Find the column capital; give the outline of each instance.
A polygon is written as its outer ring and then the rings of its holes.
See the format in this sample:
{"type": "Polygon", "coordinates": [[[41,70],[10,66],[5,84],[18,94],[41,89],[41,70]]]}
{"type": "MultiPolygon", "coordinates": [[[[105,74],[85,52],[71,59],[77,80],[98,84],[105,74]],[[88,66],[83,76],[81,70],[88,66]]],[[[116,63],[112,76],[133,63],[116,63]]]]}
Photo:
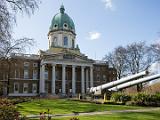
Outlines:
{"type": "Polygon", "coordinates": [[[46,65],[47,64],[42,64],[40,65],[41,67],[46,65]]]}
{"type": "Polygon", "coordinates": [[[53,63],[52,64],[51,63],[52,67],[57,65],[53,63]]]}
{"type": "Polygon", "coordinates": [[[90,66],[91,69],[93,69],[93,66],[90,66]]]}
{"type": "Polygon", "coordinates": [[[72,65],[72,68],[76,68],[77,66],[76,65],[72,65]]]}
{"type": "Polygon", "coordinates": [[[62,67],[66,67],[68,65],[62,64],[62,67]]]}
{"type": "Polygon", "coordinates": [[[87,67],[85,66],[81,66],[82,69],[85,69],[87,67]]]}

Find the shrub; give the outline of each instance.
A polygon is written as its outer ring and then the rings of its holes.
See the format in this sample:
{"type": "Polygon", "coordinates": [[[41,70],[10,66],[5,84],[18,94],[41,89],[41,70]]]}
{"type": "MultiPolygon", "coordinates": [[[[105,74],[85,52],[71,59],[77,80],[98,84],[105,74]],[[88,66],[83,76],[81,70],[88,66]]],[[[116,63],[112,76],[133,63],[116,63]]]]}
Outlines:
{"type": "Polygon", "coordinates": [[[0,99],[0,120],[14,120],[15,118],[15,114],[16,116],[17,111],[15,107],[11,102],[12,101],[10,101],[6,99],[0,99]]]}
{"type": "Polygon", "coordinates": [[[19,117],[20,114],[19,113],[11,100],[5,99],[0,99],[0,120],[28,120],[25,116],[21,117],[19,117]]]}
{"type": "Polygon", "coordinates": [[[127,95],[123,93],[114,93],[113,95],[112,93],[111,99],[115,102],[119,102],[126,103],[126,102],[131,100],[131,96],[127,95]]]}
{"type": "Polygon", "coordinates": [[[111,95],[111,99],[115,102],[120,102],[121,94],[122,93],[114,93],[111,95]]]}
{"type": "Polygon", "coordinates": [[[13,104],[18,104],[19,103],[31,101],[31,98],[28,98],[22,97],[20,98],[16,98],[10,99],[13,104]]]}
{"type": "Polygon", "coordinates": [[[123,94],[122,94],[121,98],[120,98],[122,103],[127,103],[125,102],[131,101],[131,96],[123,94]]]}
{"type": "Polygon", "coordinates": [[[140,105],[144,106],[146,101],[147,101],[148,98],[149,100],[149,95],[147,95],[143,93],[139,93],[137,94],[133,97],[133,101],[138,105],[140,105]]]}
{"type": "Polygon", "coordinates": [[[160,106],[160,94],[159,93],[151,95],[149,94],[139,93],[133,97],[133,100],[136,105],[147,106],[160,106]]]}

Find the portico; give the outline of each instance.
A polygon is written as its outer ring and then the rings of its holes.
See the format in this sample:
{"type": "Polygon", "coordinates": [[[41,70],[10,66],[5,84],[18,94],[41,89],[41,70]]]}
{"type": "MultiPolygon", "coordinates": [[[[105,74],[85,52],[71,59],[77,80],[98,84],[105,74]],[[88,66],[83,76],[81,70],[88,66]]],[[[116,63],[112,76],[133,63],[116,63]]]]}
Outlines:
{"type": "Polygon", "coordinates": [[[65,60],[63,63],[57,62],[46,61],[41,63],[40,74],[40,93],[44,94],[46,93],[45,88],[45,82],[46,84],[45,75],[45,66],[47,65],[51,65],[52,67],[51,74],[52,72],[51,87],[51,93],[52,95],[56,95],[57,94],[56,91],[57,87],[56,86],[56,81],[57,83],[58,79],[56,79],[56,68],[59,67],[61,68],[61,71],[58,72],[61,72],[61,80],[59,80],[61,83],[61,89],[60,87],[58,91],[57,89],[59,95],[66,96],[69,92],[74,96],[78,93],[85,94],[88,88],[92,86],[93,86],[93,68],[92,64],[80,63],[65,63],[65,60]],[[78,84],[75,83],[80,82],[80,85],[81,91],[77,91],[78,84]],[[78,70],[80,70],[80,77],[76,77],[79,75],[75,72],[78,70]],[[70,73],[66,71],[67,68],[71,69],[71,71],[70,73]],[[71,81],[71,86],[66,84],[69,81],[71,81]],[[65,76],[71,76],[71,79],[70,79],[65,76]],[[67,75],[70,74],[72,75],[67,75]]]}

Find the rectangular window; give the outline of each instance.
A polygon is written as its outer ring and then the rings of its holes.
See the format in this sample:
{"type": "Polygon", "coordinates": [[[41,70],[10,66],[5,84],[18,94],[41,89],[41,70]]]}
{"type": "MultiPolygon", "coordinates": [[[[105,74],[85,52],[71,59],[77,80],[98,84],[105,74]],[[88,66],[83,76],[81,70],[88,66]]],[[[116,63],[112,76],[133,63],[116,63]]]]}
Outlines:
{"type": "Polygon", "coordinates": [[[103,75],[103,79],[105,82],[106,78],[106,75],[103,75]]]}
{"type": "Polygon", "coordinates": [[[28,79],[29,77],[29,73],[28,69],[24,69],[24,79],[28,79]]]}
{"type": "Polygon", "coordinates": [[[18,76],[19,71],[15,69],[15,78],[20,78],[19,75],[18,76]]]}
{"type": "Polygon", "coordinates": [[[17,78],[17,70],[15,70],[15,78],[17,78]]]}
{"type": "Polygon", "coordinates": [[[3,75],[3,80],[5,80],[5,72],[3,75]]]}
{"type": "Polygon", "coordinates": [[[19,83],[14,83],[14,93],[19,93],[19,83]]]}
{"type": "Polygon", "coordinates": [[[28,83],[24,83],[23,86],[23,93],[28,93],[28,83]]]}
{"type": "Polygon", "coordinates": [[[33,79],[38,79],[38,70],[36,69],[34,70],[33,71],[33,79]]]}
{"type": "Polygon", "coordinates": [[[32,84],[32,93],[37,93],[37,84],[32,84]]]}
{"type": "Polygon", "coordinates": [[[95,68],[97,69],[95,70],[100,71],[100,67],[99,66],[95,68]]]}
{"type": "Polygon", "coordinates": [[[100,78],[100,75],[98,73],[97,75],[97,79],[99,82],[100,78]]]}

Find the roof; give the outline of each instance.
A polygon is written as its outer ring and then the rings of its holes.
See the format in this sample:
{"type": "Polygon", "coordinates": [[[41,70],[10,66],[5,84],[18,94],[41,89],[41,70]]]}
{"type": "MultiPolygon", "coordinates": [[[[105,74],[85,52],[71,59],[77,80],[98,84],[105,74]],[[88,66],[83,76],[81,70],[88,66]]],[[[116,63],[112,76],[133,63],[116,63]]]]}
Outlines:
{"type": "Polygon", "coordinates": [[[56,30],[56,31],[59,30],[63,30],[70,31],[74,33],[75,33],[75,26],[73,20],[68,16],[69,15],[65,13],[65,9],[63,5],[60,7],[60,12],[58,13],[53,17],[49,31],[50,32],[56,30]]]}

